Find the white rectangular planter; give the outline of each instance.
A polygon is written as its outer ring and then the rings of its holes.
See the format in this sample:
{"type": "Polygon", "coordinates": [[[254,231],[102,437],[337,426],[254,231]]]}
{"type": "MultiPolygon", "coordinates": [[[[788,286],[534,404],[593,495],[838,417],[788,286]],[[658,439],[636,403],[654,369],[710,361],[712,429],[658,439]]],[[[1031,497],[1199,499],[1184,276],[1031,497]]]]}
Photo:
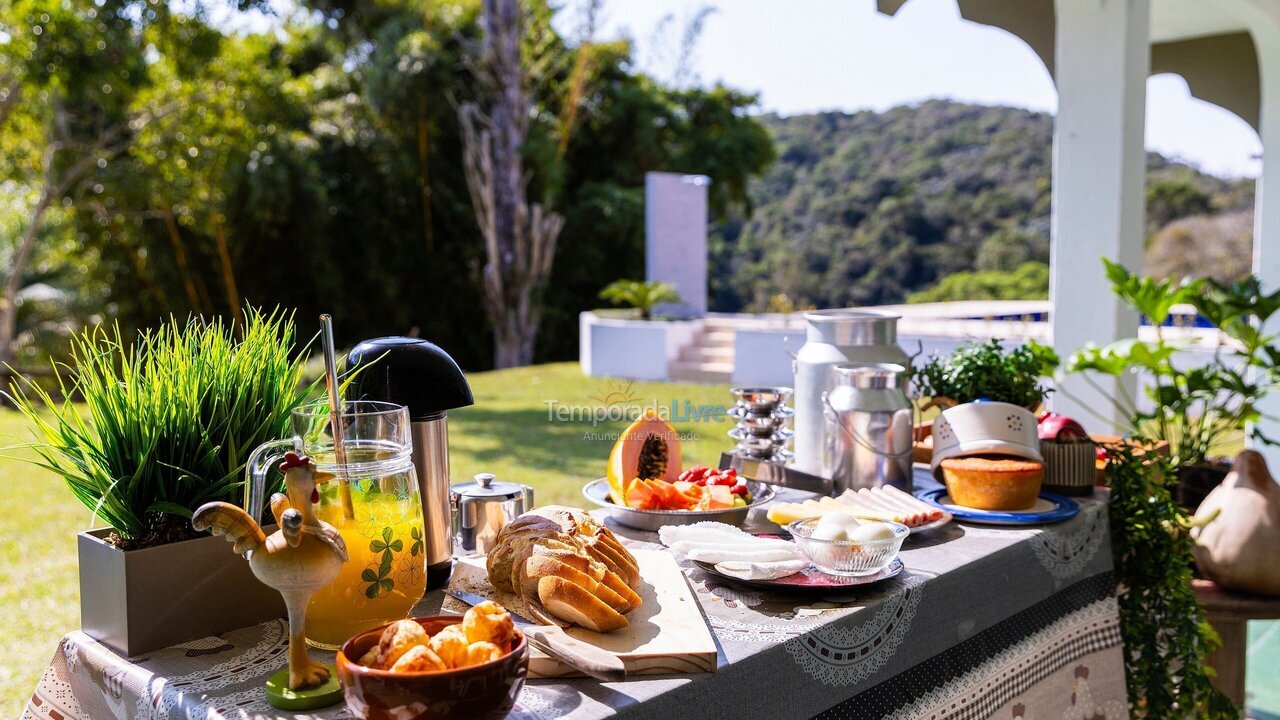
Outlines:
{"type": "Polygon", "coordinates": [[[225,537],[210,536],[125,552],[105,541],[110,529],[100,529],[77,534],[82,631],[129,657],[286,616],[280,593],[260,582],[251,572],[248,561],[233,552],[225,537]]]}
{"type": "Polygon", "coordinates": [[[647,321],[632,319],[602,317],[592,312],[582,312],[580,316],[580,364],[585,375],[661,381],[667,379],[669,362],[677,357],[680,348],[691,342],[702,324],[699,320],[677,321],[647,321]]]}

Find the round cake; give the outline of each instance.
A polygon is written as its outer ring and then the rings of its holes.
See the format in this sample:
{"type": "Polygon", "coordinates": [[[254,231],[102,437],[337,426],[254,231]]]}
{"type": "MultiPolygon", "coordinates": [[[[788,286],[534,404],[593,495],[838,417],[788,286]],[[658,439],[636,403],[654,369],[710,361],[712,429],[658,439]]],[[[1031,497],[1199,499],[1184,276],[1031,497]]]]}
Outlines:
{"type": "Polygon", "coordinates": [[[958,505],[983,510],[1026,510],[1034,505],[1039,494],[1044,474],[1043,463],[1014,457],[997,455],[976,455],[964,457],[947,458],[940,463],[943,479],[952,502],[958,505]]]}

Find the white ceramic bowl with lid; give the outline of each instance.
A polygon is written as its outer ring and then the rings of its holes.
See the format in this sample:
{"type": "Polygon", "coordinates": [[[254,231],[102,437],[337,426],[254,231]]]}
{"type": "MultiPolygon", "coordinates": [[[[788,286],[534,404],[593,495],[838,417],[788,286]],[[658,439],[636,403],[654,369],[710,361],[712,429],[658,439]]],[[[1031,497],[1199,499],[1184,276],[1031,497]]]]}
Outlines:
{"type": "Polygon", "coordinates": [[[941,462],[949,458],[991,454],[1012,456],[1043,463],[1039,447],[1036,418],[1032,412],[1020,406],[1008,403],[987,401],[976,401],[945,409],[934,422],[932,430],[933,444],[931,470],[937,477],[941,462]]]}

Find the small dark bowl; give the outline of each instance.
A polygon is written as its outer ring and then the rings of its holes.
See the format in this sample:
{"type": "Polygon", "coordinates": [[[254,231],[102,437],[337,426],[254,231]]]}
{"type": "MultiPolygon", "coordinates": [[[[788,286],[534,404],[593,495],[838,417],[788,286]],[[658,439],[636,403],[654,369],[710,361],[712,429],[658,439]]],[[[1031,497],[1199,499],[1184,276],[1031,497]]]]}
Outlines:
{"type": "MultiPolygon", "coordinates": [[[[518,642],[514,649],[497,660],[476,666],[446,671],[405,673],[367,668],[356,663],[378,640],[386,625],[357,635],[346,641],[337,655],[336,662],[347,707],[359,719],[374,720],[498,720],[505,717],[514,705],[528,673],[528,646],[523,634],[516,630],[518,642]]],[[[414,618],[431,635],[463,619],[459,616],[414,618]]]]}

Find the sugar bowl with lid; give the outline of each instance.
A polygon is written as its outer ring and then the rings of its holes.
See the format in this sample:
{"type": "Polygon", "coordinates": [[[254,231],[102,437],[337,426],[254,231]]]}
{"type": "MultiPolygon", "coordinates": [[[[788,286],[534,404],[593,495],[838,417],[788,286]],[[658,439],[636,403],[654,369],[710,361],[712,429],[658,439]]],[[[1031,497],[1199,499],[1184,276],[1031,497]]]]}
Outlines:
{"type": "Polygon", "coordinates": [[[493,473],[478,473],[473,481],[453,484],[450,488],[450,502],[452,507],[455,553],[459,555],[486,554],[493,546],[500,530],[509,522],[534,507],[534,488],[519,483],[499,481],[493,473]]]}

